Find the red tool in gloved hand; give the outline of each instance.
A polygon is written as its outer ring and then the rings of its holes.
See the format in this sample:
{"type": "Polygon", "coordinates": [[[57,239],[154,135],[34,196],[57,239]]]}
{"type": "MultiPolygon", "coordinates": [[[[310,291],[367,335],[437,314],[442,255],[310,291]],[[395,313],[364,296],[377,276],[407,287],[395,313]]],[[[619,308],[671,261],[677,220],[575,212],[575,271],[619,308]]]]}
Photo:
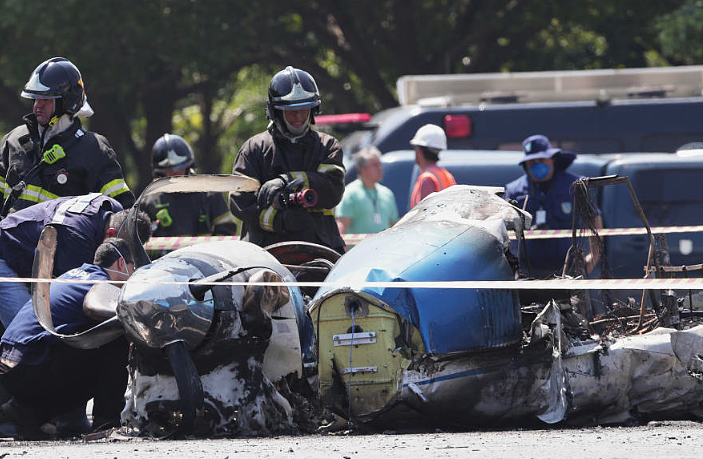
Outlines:
{"type": "Polygon", "coordinates": [[[313,189],[299,189],[303,183],[302,179],[298,178],[289,183],[284,190],[275,195],[272,203],[275,209],[282,209],[294,207],[314,207],[316,204],[318,199],[317,192],[313,189]]]}

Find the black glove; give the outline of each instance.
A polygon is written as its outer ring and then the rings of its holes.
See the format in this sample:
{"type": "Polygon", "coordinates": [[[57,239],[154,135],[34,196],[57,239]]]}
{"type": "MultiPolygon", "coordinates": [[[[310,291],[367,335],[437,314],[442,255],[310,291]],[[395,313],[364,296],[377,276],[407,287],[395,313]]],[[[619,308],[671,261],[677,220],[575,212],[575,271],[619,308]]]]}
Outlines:
{"type": "Polygon", "coordinates": [[[272,202],[277,194],[283,191],[287,184],[283,178],[277,177],[266,182],[259,188],[257,196],[257,205],[260,211],[267,208],[272,202]]]}
{"type": "Polygon", "coordinates": [[[274,221],[274,231],[279,233],[292,232],[298,232],[312,224],[312,217],[308,211],[302,208],[288,208],[279,211],[274,221]]]}

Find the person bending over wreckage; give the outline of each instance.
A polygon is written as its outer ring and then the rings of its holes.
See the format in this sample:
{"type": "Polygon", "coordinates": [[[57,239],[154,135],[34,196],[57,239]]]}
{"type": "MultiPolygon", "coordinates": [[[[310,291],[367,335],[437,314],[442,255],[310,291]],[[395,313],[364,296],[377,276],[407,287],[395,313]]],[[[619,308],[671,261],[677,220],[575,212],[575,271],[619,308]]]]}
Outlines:
{"type": "MultiPolygon", "coordinates": [[[[127,384],[127,366],[128,343],[124,336],[95,349],[78,349],[65,344],[42,327],[36,317],[31,299],[23,306],[2,337],[0,363],[0,381],[13,397],[0,407],[0,434],[28,440],[46,438],[56,428],[46,423],[53,417],[85,407],[87,401],[93,398],[93,429],[97,430],[120,425],[120,414],[124,406],[124,395],[127,384]]],[[[80,332],[97,324],[100,312],[84,307],[84,300],[93,283],[51,283],[50,303],[53,321],[57,330],[64,334],[80,332]]],[[[96,280],[125,281],[134,272],[134,262],[127,242],[117,238],[108,238],[98,247],[92,264],[86,263],[60,276],[59,279],[79,281],[96,280]]]]}
{"type": "MultiPolygon", "coordinates": [[[[57,228],[57,246],[54,267],[54,275],[58,275],[92,261],[95,251],[105,238],[117,236],[128,214],[117,200],[95,193],[82,196],[59,198],[32,206],[9,215],[0,222],[0,277],[31,277],[34,254],[41,234],[45,226],[51,225],[57,228]]],[[[22,283],[0,282],[0,296],[4,300],[0,305],[0,318],[4,327],[8,326],[21,307],[30,299],[28,288],[22,283]]],[[[148,216],[143,212],[138,212],[138,230],[141,242],[147,242],[151,233],[151,224],[148,216]]]]}

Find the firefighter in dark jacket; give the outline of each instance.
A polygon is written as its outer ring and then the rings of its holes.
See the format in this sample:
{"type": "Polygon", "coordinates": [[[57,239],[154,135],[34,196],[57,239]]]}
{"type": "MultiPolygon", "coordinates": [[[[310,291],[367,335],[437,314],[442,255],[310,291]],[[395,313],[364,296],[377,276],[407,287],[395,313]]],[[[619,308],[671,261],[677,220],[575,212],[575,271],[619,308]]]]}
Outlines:
{"type": "Polygon", "coordinates": [[[60,57],[55,57],[40,64],[32,73],[21,94],[22,97],[34,99],[33,113],[24,117],[24,124],[14,129],[3,138],[0,145],[0,185],[3,195],[0,218],[31,205],[64,196],[83,195],[92,192],[98,192],[115,199],[128,209],[134,202],[134,196],[126,184],[114,151],[104,137],[83,129],[79,117],[89,117],[94,113],[87,101],[80,72],[70,61],[60,57]]]}
{"type": "Polygon", "coordinates": [[[335,221],[334,208],[341,200],[344,190],[344,178],[343,155],[340,145],[334,137],[311,129],[315,115],[320,111],[320,97],[316,83],[309,73],[289,66],[272,77],[268,92],[267,116],[270,121],[268,130],[254,136],[246,141],[236,157],[232,173],[256,179],[261,185],[258,192],[234,192],[230,194],[230,208],[233,214],[243,221],[242,238],[261,246],[286,241],[304,241],[324,245],[340,253],[344,253],[344,243],[335,221]],[[313,189],[317,194],[317,202],[311,207],[295,205],[295,201],[279,199],[301,189],[313,189]],[[281,205],[285,200],[294,205],[281,205]],[[297,189],[291,187],[299,182],[297,189]]]}
{"type": "MultiPolygon", "coordinates": [[[[157,224],[152,235],[158,237],[181,236],[236,235],[236,225],[223,194],[218,192],[174,193],[157,193],[147,194],[142,208],[157,224]]],[[[195,165],[193,152],[189,144],[179,135],[165,134],[155,142],[152,151],[152,174],[155,179],[160,177],[195,174],[195,165]]]]}

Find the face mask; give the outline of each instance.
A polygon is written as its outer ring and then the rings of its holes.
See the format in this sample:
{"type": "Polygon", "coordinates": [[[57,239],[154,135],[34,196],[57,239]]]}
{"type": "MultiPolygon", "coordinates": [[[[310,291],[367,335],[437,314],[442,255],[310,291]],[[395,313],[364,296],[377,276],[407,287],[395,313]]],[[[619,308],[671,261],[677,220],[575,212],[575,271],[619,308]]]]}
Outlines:
{"type": "Polygon", "coordinates": [[[129,272],[123,271],[114,270],[109,268],[102,268],[106,271],[108,271],[124,275],[128,277],[130,277],[130,276],[129,272]]]}
{"type": "Polygon", "coordinates": [[[529,170],[532,177],[537,180],[541,180],[546,178],[551,170],[550,166],[538,162],[530,166],[529,170]]]}
{"type": "MultiPolygon", "coordinates": [[[[110,242],[108,242],[111,247],[116,251],[120,258],[118,258],[124,260],[124,262],[126,268],[127,264],[126,260],[119,250],[116,245],[115,245],[110,242]]],[[[106,267],[102,268],[106,271],[110,271],[111,272],[121,274],[130,277],[130,274],[127,269],[127,271],[122,271],[114,270],[106,267]]]]}

